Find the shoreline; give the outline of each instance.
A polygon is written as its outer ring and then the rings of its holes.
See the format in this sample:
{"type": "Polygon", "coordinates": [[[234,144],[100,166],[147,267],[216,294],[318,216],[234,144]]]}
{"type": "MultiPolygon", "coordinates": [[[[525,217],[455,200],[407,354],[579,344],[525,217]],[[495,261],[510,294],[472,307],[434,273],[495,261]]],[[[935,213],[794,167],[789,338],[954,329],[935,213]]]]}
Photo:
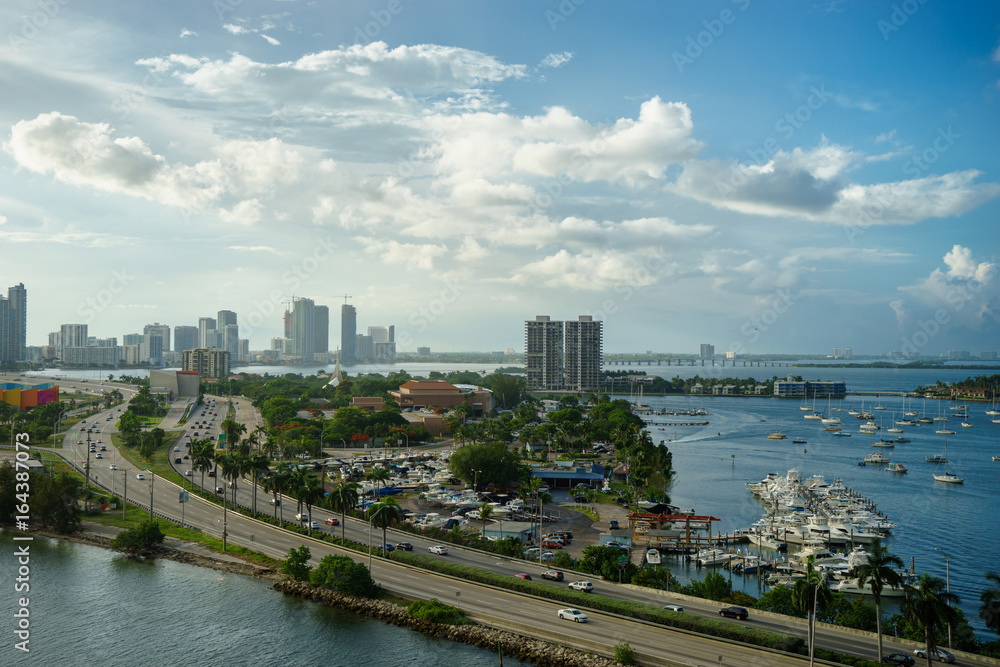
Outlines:
{"type": "MultiPolygon", "coordinates": [[[[613,667],[619,664],[613,659],[498,629],[479,623],[457,626],[435,623],[410,616],[402,606],[392,602],[351,597],[326,589],[312,587],[308,583],[291,580],[272,568],[247,562],[236,556],[220,553],[199,544],[195,547],[215,556],[183,549],[184,542],[175,538],[167,538],[167,542],[147,558],[169,560],[185,564],[269,581],[273,590],[287,596],[293,596],[418,632],[426,636],[454,641],[495,652],[501,649],[506,656],[541,667],[613,667]]],[[[33,530],[33,534],[61,541],[87,545],[111,550],[111,538],[94,530],[110,533],[108,527],[96,523],[84,521],[76,534],[64,535],[45,530],[33,530]]]]}

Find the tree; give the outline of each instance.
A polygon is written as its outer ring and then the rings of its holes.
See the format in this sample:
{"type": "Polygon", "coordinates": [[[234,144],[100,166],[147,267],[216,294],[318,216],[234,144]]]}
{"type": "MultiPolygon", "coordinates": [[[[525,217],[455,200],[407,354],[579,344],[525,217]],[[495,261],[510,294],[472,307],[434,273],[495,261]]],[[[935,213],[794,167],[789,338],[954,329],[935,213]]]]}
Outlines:
{"type": "Polygon", "coordinates": [[[489,442],[482,444],[470,444],[459,448],[449,459],[449,469],[454,476],[460,478],[468,485],[475,485],[477,490],[493,485],[498,488],[507,488],[524,479],[528,476],[530,469],[520,458],[517,452],[510,450],[504,442],[489,442]]]}
{"type": "Polygon", "coordinates": [[[148,520],[133,528],[121,531],[114,539],[111,544],[112,548],[125,554],[130,557],[138,557],[146,554],[156,546],[164,541],[165,536],[160,529],[158,521],[154,520],[148,520]]]}
{"type": "Polygon", "coordinates": [[[299,489],[299,497],[306,508],[306,513],[310,520],[307,525],[308,532],[311,536],[312,506],[323,497],[323,489],[320,482],[316,477],[310,475],[305,477],[301,487],[299,489]]]}
{"type": "Polygon", "coordinates": [[[917,586],[900,605],[900,611],[908,622],[923,628],[927,654],[926,658],[928,667],[931,665],[931,652],[937,648],[936,633],[945,630],[957,620],[957,614],[948,602],[959,603],[960,599],[958,595],[946,591],[943,579],[924,573],[920,578],[917,586]]]}
{"type": "Polygon", "coordinates": [[[832,599],[831,591],[826,585],[824,576],[814,569],[814,556],[809,556],[807,561],[805,578],[796,581],[792,591],[792,602],[797,611],[801,614],[805,613],[808,623],[808,639],[809,653],[811,662],[815,645],[815,613],[817,609],[824,610],[830,603],[832,599]]]}
{"type": "Polygon", "coordinates": [[[341,481],[334,489],[329,498],[330,502],[331,508],[341,513],[342,543],[346,541],[346,511],[354,508],[357,504],[359,497],[359,486],[356,482],[341,481]]]}
{"type": "Polygon", "coordinates": [[[202,473],[201,486],[204,490],[204,478],[207,471],[212,469],[214,465],[215,453],[214,443],[206,438],[197,438],[190,441],[190,453],[192,465],[202,473]]]}
{"type": "Polygon", "coordinates": [[[228,450],[234,450],[239,446],[241,436],[248,431],[245,424],[238,422],[233,417],[228,417],[220,423],[220,428],[226,433],[226,446],[228,450]]]}
{"type": "Polygon", "coordinates": [[[322,558],[319,564],[311,573],[309,577],[310,583],[315,586],[326,587],[347,595],[370,598],[377,597],[381,594],[381,588],[372,578],[367,568],[362,564],[345,555],[327,555],[322,558]]]}
{"type": "Polygon", "coordinates": [[[382,544],[386,545],[386,532],[388,527],[402,519],[402,509],[397,503],[394,498],[388,497],[368,508],[368,517],[374,526],[381,528],[382,532],[382,544]]]}
{"type": "Polygon", "coordinates": [[[391,478],[391,473],[389,469],[384,467],[374,467],[366,476],[368,480],[374,482],[375,488],[375,498],[379,498],[379,487],[391,478]]]}
{"type": "Polygon", "coordinates": [[[995,632],[1000,639],[1000,574],[994,571],[988,571],[985,576],[987,580],[993,584],[993,586],[983,591],[980,596],[980,600],[982,604],[978,612],[978,616],[984,621],[987,627],[995,632]]]}
{"type": "Polygon", "coordinates": [[[867,562],[855,566],[847,575],[856,578],[860,589],[869,584],[876,607],[877,635],[877,646],[878,656],[882,656],[882,638],[881,623],[882,619],[881,602],[881,594],[885,586],[896,587],[902,586],[904,582],[899,570],[903,568],[903,563],[899,557],[892,554],[883,546],[880,539],[876,538],[872,542],[867,562]]]}
{"type": "Polygon", "coordinates": [[[266,455],[259,453],[253,453],[247,459],[247,471],[251,474],[254,486],[253,489],[253,512],[255,519],[257,514],[256,505],[257,488],[261,476],[268,472],[269,468],[269,460],[266,455]]]}
{"type": "Polygon", "coordinates": [[[483,523],[482,537],[485,539],[485,528],[494,513],[494,508],[488,501],[484,501],[479,509],[479,517],[483,523]]]}
{"type": "Polygon", "coordinates": [[[309,549],[306,545],[301,545],[298,549],[290,547],[288,556],[282,565],[281,570],[288,578],[300,581],[309,581],[310,577],[311,567],[307,564],[311,557],[311,553],[309,549]]]}

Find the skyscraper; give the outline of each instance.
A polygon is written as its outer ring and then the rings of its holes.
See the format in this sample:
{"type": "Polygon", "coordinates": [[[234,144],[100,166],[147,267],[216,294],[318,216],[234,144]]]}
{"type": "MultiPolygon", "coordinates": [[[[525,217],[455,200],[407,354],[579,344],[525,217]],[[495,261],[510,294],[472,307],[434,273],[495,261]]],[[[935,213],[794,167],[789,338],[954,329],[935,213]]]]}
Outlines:
{"type": "Polygon", "coordinates": [[[86,347],[88,338],[88,325],[84,324],[63,324],[60,328],[60,349],[59,354],[61,358],[64,350],[68,348],[86,347]]]}
{"type": "Polygon", "coordinates": [[[324,305],[316,305],[314,310],[315,316],[315,320],[314,353],[326,355],[329,351],[329,307],[324,305]]]}
{"type": "Polygon", "coordinates": [[[219,331],[224,331],[226,325],[238,325],[237,316],[235,312],[227,310],[221,310],[217,312],[216,329],[219,331]]]}
{"type": "Polygon", "coordinates": [[[356,360],[357,315],[355,307],[351,305],[345,304],[342,307],[341,324],[341,337],[340,360],[344,363],[350,363],[356,360]]]}
{"type": "Polygon", "coordinates": [[[297,298],[293,301],[292,320],[292,328],[293,356],[298,356],[302,362],[312,362],[315,348],[315,305],[313,300],[305,298],[297,298]]]}
{"type": "Polygon", "coordinates": [[[158,334],[162,340],[162,351],[170,351],[171,336],[170,335],[170,327],[167,325],[162,325],[158,323],[154,323],[150,325],[145,325],[143,332],[144,334],[153,333],[158,334]]]}
{"type": "Polygon", "coordinates": [[[17,285],[10,287],[6,298],[0,296],[0,362],[17,362],[23,360],[26,343],[26,290],[22,282],[17,285]]]}
{"type": "Polygon", "coordinates": [[[714,345],[710,344],[700,344],[700,359],[710,359],[714,358],[715,350],[714,345]]]}
{"type": "Polygon", "coordinates": [[[217,328],[215,319],[208,317],[199,318],[198,328],[199,334],[198,347],[218,347],[214,334],[217,328]]]}
{"type": "Polygon", "coordinates": [[[529,390],[561,390],[564,385],[565,374],[563,365],[564,337],[563,321],[551,321],[549,316],[537,316],[534,321],[525,321],[525,343],[527,382],[529,390]]]}
{"type": "Polygon", "coordinates": [[[579,316],[578,321],[565,321],[565,389],[573,391],[592,391],[598,389],[601,375],[602,344],[603,322],[593,320],[592,316],[579,316]]]}
{"type": "Polygon", "coordinates": [[[222,348],[229,353],[231,362],[239,358],[239,328],[237,324],[226,324],[222,332],[223,338],[223,343],[222,348]]]}
{"type": "Polygon", "coordinates": [[[372,341],[372,358],[380,361],[395,362],[395,358],[394,325],[385,326],[368,327],[368,335],[372,341]]]}
{"type": "Polygon", "coordinates": [[[283,334],[284,338],[291,339],[292,335],[292,314],[290,310],[285,310],[283,318],[283,334]]]}
{"type": "Polygon", "coordinates": [[[179,352],[183,352],[185,350],[194,349],[199,346],[199,331],[198,327],[185,325],[178,325],[174,327],[174,349],[179,352]]]}
{"type": "Polygon", "coordinates": [[[200,377],[209,377],[221,379],[228,377],[230,369],[230,357],[226,351],[218,349],[197,348],[184,351],[182,355],[182,370],[187,371],[197,371],[200,377]]]}

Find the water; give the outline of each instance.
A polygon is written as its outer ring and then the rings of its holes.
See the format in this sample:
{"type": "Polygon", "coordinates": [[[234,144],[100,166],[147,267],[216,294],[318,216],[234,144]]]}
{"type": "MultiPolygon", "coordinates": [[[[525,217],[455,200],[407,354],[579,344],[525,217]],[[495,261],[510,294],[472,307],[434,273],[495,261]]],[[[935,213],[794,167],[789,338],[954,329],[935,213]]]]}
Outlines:
{"type": "MultiPolygon", "coordinates": [[[[979,593],[986,587],[985,571],[997,569],[995,519],[1000,515],[1000,463],[990,459],[1000,453],[1000,424],[992,424],[986,403],[970,403],[969,421],[975,428],[961,428],[961,419],[953,418],[946,424],[958,432],[951,437],[934,433],[940,424],[904,428],[911,442],[888,450],[872,449],[869,444],[887,435],[893,416],[903,418],[903,398],[882,396],[879,400],[888,409],[872,413],[884,423],[879,435],[859,434],[860,421],[846,412],[861,406],[861,396],[831,402],[846,411],[831,413],[841,417],[843,430],[853,433],[850,438],[832,436],[819,422],[804,420],[799,401],[766,398],[688,397],[644,397],[643,404],[658,408],[707,408],[709,424],[703,427],[649,426],[654,442],[668,441],[677,474],[671,497],[673,505],[723,519],[716,527],[725,532],[747,527],[765,514],[765,506],[750,494],[745,484],[759,481],[772,471],[784,475],[791,467],[799,470],[803,479],[818,473],[831,482],[839,476],[846,485],[871,500],[898,526],[885,544],[909,566],[914,558],[917,574],[925,571],[945,579],[945,552],[949,557],[951,591],[960,595],[965,616],[979,633],[986,637],[985,627],[977,617],[979,593]],[[944,471],[924,461],[924,457],[943,452],[948,437],[949,470],[965,478],[964,486],[933,482],[931,473],[944,471]],[[856,463],[872,451],[882,451],[908,467],[910,473],[898,476],[873,466],[859,467],[856,463]],[[766,435],[778,429],[789,436],[784,440],[769,440],[766,435]],[[807,444],[791,444],[795,438],[807,439],[807,444]]],[[[907,408],[936,416],[954,402],[910,400],[907,408]]],[[[901,380],[892,373],[910,376],[928,371],[893,370],[888,377],[901,390],[928,383],[927,378],[913,382],[913,376],[901,380]]],[[[877,369],[855,369],[859,374],[853,381],[878,387],[877,369]]],[[[734,586],[757,595],[756,577],[734,578],[734,586]]],[[[705,575],[674,563],[679,579],[705,575]]],[[[684,417],[656,416],[657,421],[685,421],[684,417]]],[[[874,397],[865,397],[865,408],[874,407],[874,397]]],[[[825,402],[816,409],[829,410],[825,402]]],[[[849,381],[848,390],[857,388],[849,381]]]]}
{"type": "MultiPolygon", "coordinates": [[[[37,538],[30,544],[30,654],[14,649],[13,621],[5,622],[5,640],[0,649],[0,664],[17,666],[249,664],[432,666],[446,664],[479,666],[496,665],[497,654],[465,645],[426,637],[421,634],[277,593],[264,581],[168,561],[136,562],[97,547],[37,538]]],[[[16,564],[12,555],[16,544],[8,533],[0,536],[0,579],[7,589],[0,611],[5,619],[11,619],[17,604],[13,586],[16,564]]]]}

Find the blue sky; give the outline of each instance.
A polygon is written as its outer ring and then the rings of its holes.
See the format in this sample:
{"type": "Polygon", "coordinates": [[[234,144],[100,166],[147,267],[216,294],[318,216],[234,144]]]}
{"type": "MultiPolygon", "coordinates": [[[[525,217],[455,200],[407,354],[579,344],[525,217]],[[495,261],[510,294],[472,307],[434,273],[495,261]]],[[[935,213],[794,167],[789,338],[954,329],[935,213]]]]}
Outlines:
{"type": "Polygon", "coordinates": [[[294,294],[338,307],[346,293],[358,310],[358,326],[394,324],[403,351],[423,344],[441,350],[522,348],[524,320],[544,313],[563,320],[589,313],[605,320],[605,349],[688,352],[705,342],[742,353],[827,352],[836,345],[862,354],[997,350],[1000,298],[996,273],[1000,190],[1000,6],[990,2],[697,2],[321,2],[232,0],[148,3],[17,0],[0,8],[0,249],[0,287],[23,281],[29,291],[29,344],[39,344],[62,323],[87,322],[92,335],[121,337],[149,323],[190,324],[221,309],[235,310],[254,350],[280,334],[283,303],[294,294]]]}

